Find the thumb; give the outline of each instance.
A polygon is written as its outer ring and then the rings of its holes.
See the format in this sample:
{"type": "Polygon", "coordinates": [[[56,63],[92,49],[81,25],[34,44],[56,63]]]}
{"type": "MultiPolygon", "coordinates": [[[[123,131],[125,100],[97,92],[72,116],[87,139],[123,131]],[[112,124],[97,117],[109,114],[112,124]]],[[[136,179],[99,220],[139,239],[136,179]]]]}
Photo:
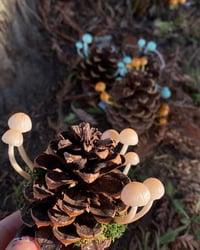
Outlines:
{"type": "Polygon", "coordinates": [[[13,239],[9,244],[6,249],[7,250],[39,250],[39,248],[36,243],[34,239],[34,238],[28,236],[24,236],[22,237],[13,239]]]}

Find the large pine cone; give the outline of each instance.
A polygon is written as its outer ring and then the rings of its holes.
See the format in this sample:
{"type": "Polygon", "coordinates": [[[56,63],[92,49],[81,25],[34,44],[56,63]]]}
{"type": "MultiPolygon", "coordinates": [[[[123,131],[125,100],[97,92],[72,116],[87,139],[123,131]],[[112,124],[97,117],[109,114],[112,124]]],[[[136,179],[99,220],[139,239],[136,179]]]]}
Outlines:
{"type": "Polygon", "coordinates": [[[114,101],[113,105],[108,105],[106,109],[107,120],[111,123],[112,127],[119,131],[127,127],[133,127],[139,135],[140,134],[149,129],[152,125],[155,119],[156,114],[160,106],[160,95],[156,87],[156,82],[153,77],[152,79],[149,73],[145,71],[140,71],[132,70],[125,75],[120,81],[116,81],[113,85],[113,87],[110,93],[114,101]]]}
{"type": "Polygon", "coordinates": [[[86,249],[87,244],[91,244],[95,242],[97,249],[103,249],[110,244],[110,239],[105,239],[100,242],[94,240],[102,233],[101,223],[105,224],[111,222],[115,215],[125,211],[126,207],[120,199],[120,194],[123,187],[130,181],[128,177],[116,169],[125,163],[125,157],[116,152],[115,141],[111,139],[101,139],[101,132],[95,128],[91,128],[88,123],[81,123],[80,125],[72,126],[70,131],[67,131],[60,134],[57,140],[51,142],[45,153],[38,156],[35,161],[37,165],[32,181],[24,189],[24,195],[28,205],[22,210],[22,217],[24,224],[34,229],[36,240],[41,249],[47,249],[46,246],[49,245],[51,249],[63,249],[70,250],[74,244],[82,239],[91,241],[85,245],[81,245],[81,249],[86,249]]]}
{"type": "Polygon", "coordinates": [[[117,69],[117,56],[116,52],[114,52],[109,48],[103,48],[101,49],[94,47],[91,51],[89,58],[85,59],[82,60],[78,66],[79,75],[78,77],[81,81],[84,93],[85,92],[94,92],[94,87],[97,82],[102,81],[106,83],[106,87],[108,91],[111,87],[114,80],[114,74],[117,69]]]}

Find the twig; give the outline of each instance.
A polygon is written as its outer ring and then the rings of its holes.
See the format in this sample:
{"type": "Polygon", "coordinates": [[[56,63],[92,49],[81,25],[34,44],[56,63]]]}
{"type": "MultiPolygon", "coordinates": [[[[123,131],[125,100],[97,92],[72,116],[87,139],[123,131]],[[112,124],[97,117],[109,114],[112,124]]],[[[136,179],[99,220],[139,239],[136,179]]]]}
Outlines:
{"type": "Polygon", "coordinates": [[[66,24],[70,26],[79,33],[79,37],[80,36],[84,34],[84,32],[77,23],[74,22],[69,16],[65,15],[65,14],[59,7],[58,9],[60,12],[63,18],[63,20],[66,24]]]}

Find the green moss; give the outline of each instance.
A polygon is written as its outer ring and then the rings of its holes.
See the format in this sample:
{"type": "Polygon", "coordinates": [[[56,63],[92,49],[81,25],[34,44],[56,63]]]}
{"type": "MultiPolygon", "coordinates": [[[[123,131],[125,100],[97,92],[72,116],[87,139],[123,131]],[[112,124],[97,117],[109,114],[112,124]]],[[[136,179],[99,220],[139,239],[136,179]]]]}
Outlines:
{"type": "Polygon", "coordinates": [[[127,225],[121,225],[114,222],[112,222],[108,224],[102,225],[103,229],[103,235],[107,238],[111,239],[113,241],[116,239],[120,238],[123,234],[125,231],[127,227],[127,225]]]}
{"type": "Polygon", "coordinates": [[[84,238],[74,244],[76,247],[80,247],[82,245],[87,244],[93,240],[97,240],[95,241],[99,242],[103,241],[107,239],[111,239],[113,241],[121,237],[125,231],[127,227],[127,225],[120,225],[114,222],[110,222],[112,223],[106,224],[97,224],[97,226],[101,225],[101,226],[103,230],[102,234],[94,239],[88,239],[84,238]]]}

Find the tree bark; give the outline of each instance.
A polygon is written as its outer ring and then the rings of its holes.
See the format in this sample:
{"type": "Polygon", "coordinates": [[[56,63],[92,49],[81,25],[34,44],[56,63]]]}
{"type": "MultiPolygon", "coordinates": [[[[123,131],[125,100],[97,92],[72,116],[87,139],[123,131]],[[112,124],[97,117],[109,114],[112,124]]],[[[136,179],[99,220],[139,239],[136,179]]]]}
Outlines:
{"type": "Polygon", "coordinates": [[[38,0],[0,0],[0,78],[0,112],[1,118],[4,114],[8,115],[13,112],[18,111],[31,112],[31,108],[38,105],[38,99],[46,98],[51,87],[52,77],[52,66],[49,60],[45,59],[40,51],[45,50],[45,45],[44,30],[41,34],[42,23],[37,10],[38,0]]]}

